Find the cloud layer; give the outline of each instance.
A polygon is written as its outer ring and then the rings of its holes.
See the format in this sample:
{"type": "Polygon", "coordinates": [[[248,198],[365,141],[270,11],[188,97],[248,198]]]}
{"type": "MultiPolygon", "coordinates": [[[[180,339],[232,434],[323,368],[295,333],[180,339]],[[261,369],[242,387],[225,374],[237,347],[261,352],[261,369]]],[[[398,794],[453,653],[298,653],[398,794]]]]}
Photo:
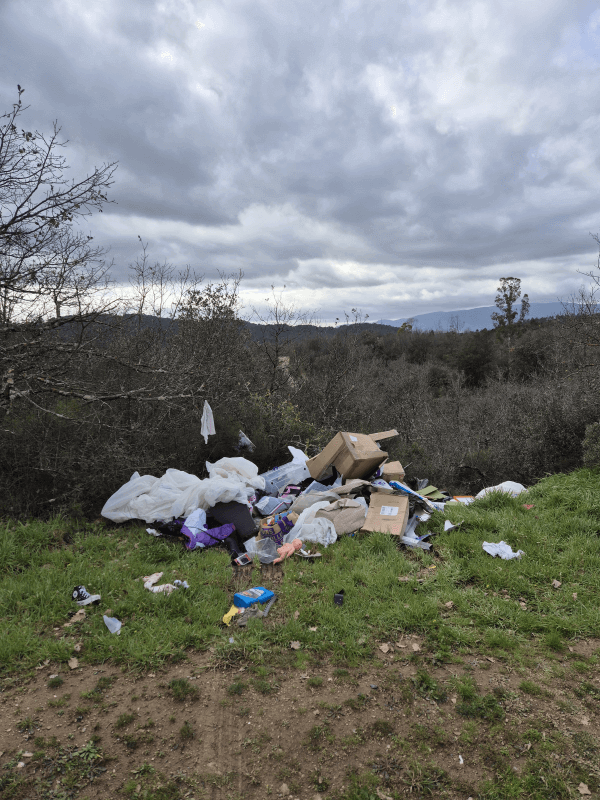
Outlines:
{"type": "Polygon", "coordinates": [[[0,111],[9,110],[19,83],[26,88],[24,124],[45,131],[56,118],[71,143],[67,154],[74,174],[113,159],[121,163],[110,196],[117,202],[85,223],[99,242],[111,246],[116,280],[126,280],[127,266],[139,253],[138,235],[148,242],[151,259],[192,266],[209,278],[242,270],[244,302],[260,306],[270,286],[284,287],[288,299],[328,320],[358,307],[372,319],[403,317],[436,310],[491,305],[499,276],[518,275],[533,301],[547,301],[572,294],[595,263],[595,245],[588,233],[600,230],[600,134],[600,12],[592,3],[569,1],[413,0],[390,4],[359,0],[216,3],[202,1],[31,0],[27,3],[5,2],[0,9],[0,111]]]}

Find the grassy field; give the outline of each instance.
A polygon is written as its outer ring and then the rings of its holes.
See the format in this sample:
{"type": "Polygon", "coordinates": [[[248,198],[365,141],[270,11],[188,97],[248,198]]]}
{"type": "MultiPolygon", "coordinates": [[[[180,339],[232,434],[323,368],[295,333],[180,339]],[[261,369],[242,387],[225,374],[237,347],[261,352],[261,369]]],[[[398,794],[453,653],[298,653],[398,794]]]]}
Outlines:
{"type": "Polygon", "coordinates": [[[496,493],[467,507],[454,505],[428,522],[434,552],[408,551],[385,534],[358,534],[342,538],[314,561],[289,559],[279,571],[259,569],[234,576],[224,550],[189,552],[181,544],[153,538],[143,528],[55,519],[49,522],[5,523],[0,532],[0,716],[14,714],[17,734],[26,738],[21,750],[12,742],[9,724],[3,733],[10,758],[0,771],[0,787],[8,797],[81,797],[128,797],[134,800],[173,800],[185,797],[252,798],[276,793],[277,781],[290,783],[290,797],[347,800],[416,797],[540,800],[599,796],[600,694],[598,675],[600,620],[600,471],[585,470],[549,477],[516,499],[496,493]],[[233,744],[221,756],[224,763],[242,763],[245,752],[254,765],[222,774],[159,772],[158,759],[180,766],[170,750],[207,748],[209,762],[213,744],[195,737],[207,719],[215,719],[233,744]],[[246,629],[221,625],[235,590],[254,585],[272,586],[279,598],[267,619],[250,620],[246,629]],[[186,579],[191,587],[166,596],[145,591],[140,577],[163,570],[163,580],[186,579]],[[98,606],[87,606],[83,620],[73,622],[72,588],[79,583],[103,598],[98,606]],[[17,769],[28,737],[36,741],[38,766],[47,777],[28,777],[17,769]],[[482,541],[502,541],[525,552],[520,560],[502,561],[483,552],[482,541]],[[261,736],[241,738],[238,730],[253,714],[261,720],[261,736]],[[137,750],[115,777],[108,768],[125,747],[137,750]],[[294,748],[286,758],[278,735],[291,725],[294,748]],[[103,612],[122,621],[121,635],[112,635],[103,624],[103,612]],[[82,738],[87,731],[112,730],[112,739],[82,738]],[[477,764],[470,773],[458,771],[458,751],[465,764],[477,764]],[[332,595],[344,588],[345,604],[336,607],[332,595]],[[213,683],[199,690],[193,680],[206,680],[209,669],[213,683]],[[443,533],[445,518],[461,526],[443,533]],[[95,789],[95,779],[110,784],[102,793],[95,789]],[[71,672],[67,663],[75,657],[81,668],[71,672]],[[137,704],[147,700],[146,723],[137,704]],[[186,720],[172,707],[188,708],[186,720]],[[175,721],[179,734],[167,731],[175,721]]]}
{"type": "MultiPolygon", "coordinates": [[[[267,651],[289,647],[291,641],[301,642],[296,658],[301,662],[307,653],[326,653],[335,661],[356,664],[370,651],[373,640],[394,639],[403,631],[424,634],[429,650],[440,660],[477,648],[491,654],[523,658],[539,647],[559,651],[572,639],[600,635],[600,499],[598,471],[585,471],[550,477],[517,499],[495,494],[468,507],[448,507],[447,518],[462,525],[449,533],[443,533],[444,516],[436,513],[429,522],[435,554],[399,549],[394,538],[383,534],[358,534],[341,539],[312,564],[299,559],[288,560],[269,623],[251,621],[246,630],[226,629],[219,622],[231,603],[234,588],[227,554],[220,550],[189,552],[181,545],[151,538],[142,527],[109,528],[102,523],[86,524],[57,519],[50,522],[6,523],[0,533],[0,616],[4,633],[0,641],[0,669],[7,673],[30,669],[46,659],[63,664],[75,655],[74,644],[86,641],[79,658],[97,664],[108,660],[135,669],[151,669],[165,662],[184,658],[187,648],[215,648],[218,656],[234,659],[240,655],[260,659],[267,651]],[[165,580],[186,579],[191,587],[166,597],[145,591],[139,577],[163,570],[165,580]],[[102,596],[100,606],[87,606],[85,620],[64,629],[75,606],[70,593],[77,583],[102,596]],[[482,551],[482,541],[505,541],[526,554],[519,560],[505,562],[482,551]],[[120,636],[110,635],[101,618],[107,609],[124,624],[120,636]],[[345,589],[344,606],[333,605],[333,593],[345,589]]],[[[261,571],[256,566],[250,584],[261,584],[261,571]]]]}

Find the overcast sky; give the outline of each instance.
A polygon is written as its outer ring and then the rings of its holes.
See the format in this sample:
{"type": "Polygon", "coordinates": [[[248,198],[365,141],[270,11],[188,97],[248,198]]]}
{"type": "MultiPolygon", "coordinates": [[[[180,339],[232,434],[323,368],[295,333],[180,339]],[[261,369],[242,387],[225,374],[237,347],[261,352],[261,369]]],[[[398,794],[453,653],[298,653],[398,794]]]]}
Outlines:
{"type": "Polygon", "coordinates": [[[499,277],[518,276],[532,301],[564,299],[584,282],[577,270],[592,270],[599,250],[589,234],[600,232],[600,6],[576,0],[398,0],[390,3],[368,0],[234,0],[230,2],[127,0],[0,0],[0,114],[11,109],[18,83],[25,88],[23,127],[48,131],[56,118],[70,142],[67,156],[74,175],[113,160],[120,162],[109,197],[117,202],[84,223],[115,260],[115,279],[126,280],[127,265],[140,254],[138,235],[147,242],[151,260],[191,266],[208,278],[243,270],[242,295],[247,310],[265,298],[272,284],[299,307],[317,312],[324,322],[357,307],[372,320],[493,304],[499,277]]]}

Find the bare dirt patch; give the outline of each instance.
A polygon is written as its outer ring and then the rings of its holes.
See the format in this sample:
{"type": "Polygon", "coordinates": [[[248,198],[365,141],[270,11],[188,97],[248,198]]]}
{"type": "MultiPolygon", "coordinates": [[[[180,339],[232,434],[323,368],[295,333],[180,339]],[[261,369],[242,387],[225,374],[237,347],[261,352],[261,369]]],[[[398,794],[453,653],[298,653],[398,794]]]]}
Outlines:
{"type": "Polygon", "coordinates": [[[256,798],[285,796],[305,799],[351,797],[351,773],[373,776],[372,797],[428,796],[462,798],[475,797],[486,781],[499,781],[506,773],[524,774],[535,757],[565,766],[570,790],[584,783],[596,797],[600,779],[597,767],[600,744],[600,682],[585,660],[598,650],[599,642],[582,642],[569,652],[525,669],[486,656],[468,656],[455,664],[435,664],[427,655],[421,638],[412,635],[373,652],[373,660],[361,668],[344,668],[322,661],[303,671],[281,663],[216,665],[212,654],[190,654],[188,662],[139,677],[109,666],[60,669],[61,686],[49,677],[57,671],[49,664],[21,685],[6,680],[0,699],[0,786],[4,797],[173,798],[256,798]],[[91,742],[100,753],[92,769],[79,777],[79,785],[65,785],[65,773],[52,769],[59,753],[80,752],[91,742]]]}

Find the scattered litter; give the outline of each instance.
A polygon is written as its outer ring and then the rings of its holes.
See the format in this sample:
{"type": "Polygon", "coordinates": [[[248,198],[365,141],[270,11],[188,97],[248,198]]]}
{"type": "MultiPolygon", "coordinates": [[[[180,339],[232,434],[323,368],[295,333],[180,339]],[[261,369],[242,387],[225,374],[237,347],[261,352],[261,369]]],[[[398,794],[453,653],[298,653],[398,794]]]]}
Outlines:
{"type": "Polygon", "coordinates": [[[233,601],[235,606],[239,608],[246,608],[256,603],[262,604],[266,603],[275,596],[273,592],[261,586],[257,586],[242,592],[235,593],[233,601]]]}
{"type": "Polygon", "coordinates": [[[242,430],[240,430],[239,435],[237,448],[235,448],[238,452],[243,449],[247,449],[249,453],[253,453],[255,449],[255,446],[242,430]]]}
{"type": "Polygon", "coordinates": [[[455,606],[454,605],[453,601],[449,601],[445,603],[444,604],[444,605],[446,608],[451,609],[455,606]]]}
{"type": "Polygon", "coordinates": [[[475,500],[474,496],[457,495],[452,497],[455,502],[460,503],[464,505],[468,505],[475,500]]]}
{"type": "Polygon", "coordinates": [[[421,648],[419,644],[413,642],[411,646],[412,646],[412,650],[415,652],[417,652],[421,651],[421,648]]]}
{"type": "Polygon", "coordinates": [[[37,668],[34,669],[38,670],[38,671],[43,669],[48,666],[50,662],[49,659],[46,659],[43,663],[35,667],[37,668]]]}
{"type": "Polygon", "coordinates": [[[498,555],[505,560],[509,560],[519,558],[526,553],[520,549],[515,553],[510,546],[505,541],[501,541],[498,543],[483,542],[482,546],[485,551],[494,557],[498,555]]]}
{"type": "Polygon", "coordinates": [[[153,585],[163,576],[163,572],[155,573],[150,576],[145,576],[141,579],[144,581],[144,588],[154,593],[165,593],[167,596],[180,587],[186,589],[190,588],[187,582],[188,581],[174,580],[173,584],[168,583],[157,586],[153,585]]]}
{"type": "Polygon", "coordinates": [[[320,552],[312,553],[311,552],[304,549],[299,549],[301,550],[297,553],[303,558],[308,559],[312,559],[322,557],[322,555],[320,552]]]}
{"type": "Polygon", "coordinates": [[[341,606],[343,605],[344,601],[345,590],[341,589],[340,591],[334,594],[334,604],[341,606]]]}
{"type": "Polygon", "coordinates": [[[458,523],[454,524],[449,521],[450,520],[445,520],[444,525],[444,532],[450,531],[455,529],[462,525],[462,521],[458,523]]]}
{"type": "MultiPolygon", "coordinates": [[[[109,617],[103,614],[103,619],[105,624],[111,633],[116,633],[114,634],[120,635],[122,624],[119,620],[113,617],[109,617]]],[[[72,664],[69,662],[69,666],[72,664]]],[[[77,659],[71,659],[76,660],[77,659]]]]}
{"type": "Polygon", "coordinates": [[[277,548],[278,557],[273,561],[274,565],[283,561],[302,548],[302,541],[296,538],[289,542],[284,543],[283,545],[277,548]]]}
{"type": "Polygon", "coordinates": [[[86,617],[86,613],[82,608],[71,617],[69,622],[64,623],[62,627],[71,627],[75,623],[83,621],[86,617]]]}
{"type": "Polygon", "coordinates": [[[317,626],[310,626],[309,629],[312,632],[316,632],[318,628],[317,626]]]}
{"type": "Polygon", "coordinates": [[[93,595],[88,592],[85,586],[79,585],[74,588],[72,594],[72,599],[80,606],[99,603],[101,599],[101,594],[93,595]]]}
{"type": "Polygon", "coordinates": [[[556,589],[560,588],[562,584],[561,582],[555,579],[552,582],[552,587],[556,589]]]}
{"type": "Polygon", "coordinates": [[[464,760],[462,756],[462,755],[459,754],[458,759],[459,757],[459,764],[462,765],[464,764],[464,760]]]}
{"type": "Polygon", "coordinates": [[[381,645],[380,644],[379,649],[385,654],[386,654],[391,651],[389,650],[391,649],[389,645],[386,643],[381,645]]]}
{"type": "Polygon", "coordinates": [[[533,504],[523,504],[523,508],[527,509],[525,510],[530,510],[534,508],[536,506],[533,504]]]}
{"type": "Polygon", "coordinates": [[[204,438],[205,444],[207,444],[209,435],[215,435],[216,431],[214,421],[213,413],[211,408],[207,401],[205,400],[203,408],[203,412],[201,420],[201,434],[204,438]]]}

